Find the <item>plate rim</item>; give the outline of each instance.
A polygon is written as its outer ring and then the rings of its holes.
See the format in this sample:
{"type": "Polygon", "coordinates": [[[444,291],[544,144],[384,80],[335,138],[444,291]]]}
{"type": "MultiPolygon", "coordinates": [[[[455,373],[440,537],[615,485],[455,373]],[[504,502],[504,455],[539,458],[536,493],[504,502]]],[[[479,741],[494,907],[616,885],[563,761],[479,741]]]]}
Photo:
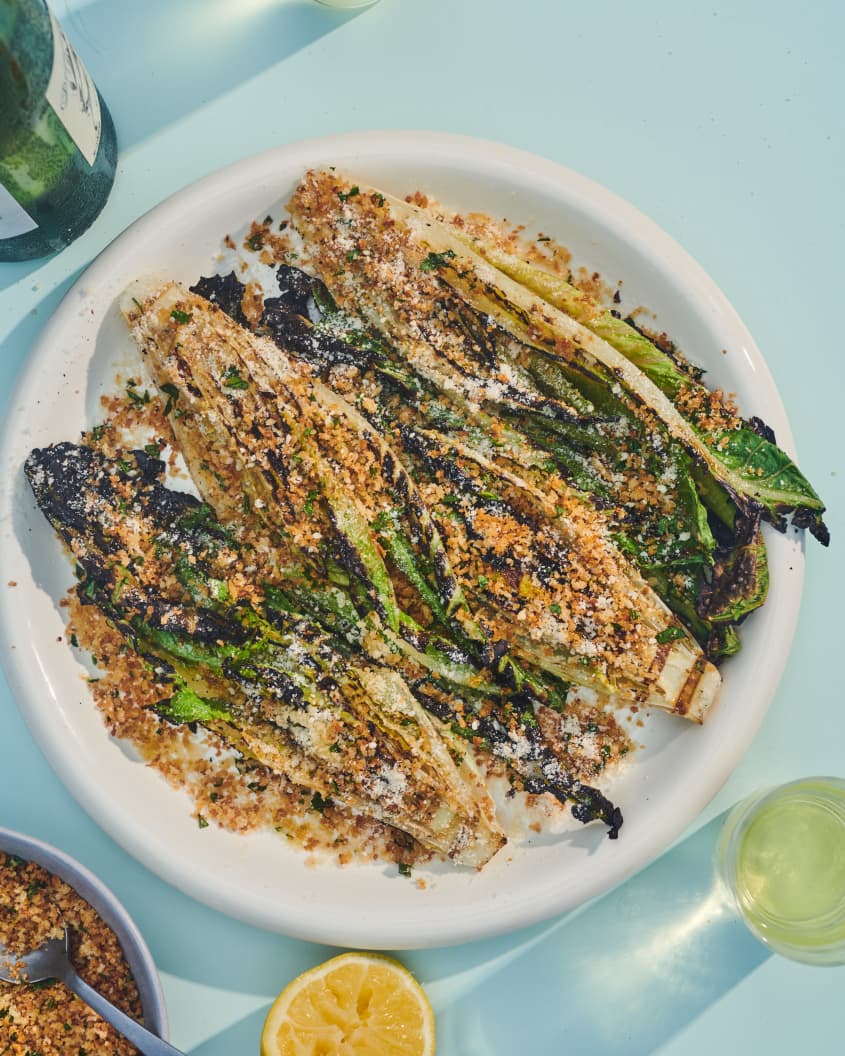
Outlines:
{"type": "MultiPolygon", "coordinates": [[[[468,155],[519,177],[541,179],[572,198],[586,201],[615,231],[620,227],[636,250],[657,258],[663,270],[683,268],[685,283],[699,297],[706,297],[729,325],[741,333],[765,390],[766,416],[774,422],[782,448],[794,452],[794,443],[780,396],[756,343],[728,299],[694,258],[657,224],[625,199],[582,174],[534,153],[492,141],[450,133],[377,130],[311,138],[277,146],[236,161],[180,189],[134,221],[101,252],[72,285],[30,349],[9,400],[0,442],[0,466],[7,466],[25,406],[20,401],[49,364],[51,344],[58,340],[66,315],[84,290],[96,286],[131,244],[194,200],[214,195],[239,178],[253,173],[256,186],[278,163],[291,164],[294,157],[357,153],[367,160],[379,156],[409,163],[414,154],[436,155],[457,164],[468,155]]],[[[2,664],[29,731],[55,772],[87,813],[128,852],[174,886],[213,907],[252,924],[311,941],[390,948],[449,945],[508,932],[557,915],[615,887],[666,850],[697,817],[732,774],[760,727],[784,670],[797,623],[804,578],[803,544],[796,549],[790,587],[796,601],[778,625],[781,645],[766,671],[765,704],[742,718],[738,737],[715,769],[710,781],[689,798],[686,811],[661,827],[659,837],[649,840],[643,854],[621,855],[607,882],[577,891],[575,898],[562,894],[553,906],[523,906],[502,922],[478,921],[468,912],[462,921],[432,920],[422,927],[396,926],[373,935],[372,923],[302,920],[297,907],[282,912],[245,906],[221,882],[192,876],[175,865],[151,837],[141,838],[123,825],[119,810],[98,800],[96,784],[73,768],[57,749],[54,735],[41,713],[24,704],[32,692],[32,674],[20,651],[2,650],[2,664]]],[[[15,488],[8,472],[0,479],[0,523],[6,529],[13,519],[15,488]]],[[[0,595],[0,630],[6,643],[12,639],[12,613],[7,591],[0,595]]],[[[14,577],[8,564],[6,547],[0,547],[0,583],[14,577]]]]}

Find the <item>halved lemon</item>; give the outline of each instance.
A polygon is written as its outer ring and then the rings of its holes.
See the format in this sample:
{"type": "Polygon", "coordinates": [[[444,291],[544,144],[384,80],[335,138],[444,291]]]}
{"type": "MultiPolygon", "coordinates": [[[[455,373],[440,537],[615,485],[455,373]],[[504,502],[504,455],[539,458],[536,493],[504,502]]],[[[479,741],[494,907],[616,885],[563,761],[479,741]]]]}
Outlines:
{"type": "Polygon", "coordinates": [[[373,953],[351,952],[337,956],[297,977],[278,996],[266,1017],[261,1039],[261,1056],[433,1056],[435,1049],[434,1015],[424,990],[409,971],[392,958],[373,953]]]}

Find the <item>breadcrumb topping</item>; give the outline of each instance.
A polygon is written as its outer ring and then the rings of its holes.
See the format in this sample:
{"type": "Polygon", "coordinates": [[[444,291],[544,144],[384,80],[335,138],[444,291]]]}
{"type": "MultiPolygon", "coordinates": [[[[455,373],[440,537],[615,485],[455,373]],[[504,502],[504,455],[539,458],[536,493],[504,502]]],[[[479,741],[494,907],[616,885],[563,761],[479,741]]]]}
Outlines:
{"type": "MultiPolygon", "coordinates": [[[[0,851],[0,941],[10,953],[26,954],[52,938],[61,938],[66,927],[70,928],[70,960],[79,975],[125,1013],[141,1021],[142,1011],[139,994],[116,936],[88,902],[63,880],[37,864],[0,851]]],[[[69,1056],[109,1052],[110,1056],[134,1056],[137,1050],[61,982],[28,984],[0,982],[0,1036],[6,1056],[34,1056],[39,1053],[69,1056]]]]}

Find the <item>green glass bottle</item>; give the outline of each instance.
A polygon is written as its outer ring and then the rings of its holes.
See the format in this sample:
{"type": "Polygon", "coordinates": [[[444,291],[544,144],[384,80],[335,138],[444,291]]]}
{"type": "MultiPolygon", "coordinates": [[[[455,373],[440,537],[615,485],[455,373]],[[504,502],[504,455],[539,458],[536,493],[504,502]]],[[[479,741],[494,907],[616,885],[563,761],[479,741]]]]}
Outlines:
{"type": "Polygon", "coordinates": [[[93,82],[43,0],[0,0],[0,261],[18,261],[44,256],[64,248],[89,227],[105,205],[113,183],[117,153],[116,138],[112,119],[93,82]]]}

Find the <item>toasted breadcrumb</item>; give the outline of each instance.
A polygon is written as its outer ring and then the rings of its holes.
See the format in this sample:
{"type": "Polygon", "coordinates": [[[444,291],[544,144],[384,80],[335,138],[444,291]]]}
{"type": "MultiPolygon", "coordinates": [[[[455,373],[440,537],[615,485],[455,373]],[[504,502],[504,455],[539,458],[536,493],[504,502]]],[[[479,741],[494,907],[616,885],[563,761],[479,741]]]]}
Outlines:
{"type": "Polygon", "coordinates": [[[341,865],[353,860],[422,861],[425,851],[404,834],[370,819],[345,814],[328,800],[316,799],[311,791],[294,784],[265,766],[240,759],[224,742],[209,731],[169,724],[152,709],[163,694],[144,664],[95,606],[81,604],[75,594],[69,595],[67,636],[97,659],[98,680],[91,683],[92,694],[112,737],[132,743],[145,763],[157,770],[170,785],[189,794],[200,827],[209,821],[231,832],[274,831],[291,843],[311,851],[323,850],[323,859],[333,859],[341,865]]]}
{"type": "MultiPolygon", "coordinates": [[[[0,941],[11,953],[27,953],[51,938],[61,938],[66,926],[71,929],[70,959],[80,976],[120,1009],[139,1021],[143,1017],[139,994],[115,934],[89,904],[67,883],[37,864],[0,851],[0,941]]],[[[0,1051],[6,1056],[77,1056],[81,1053],[114,1056],[134,1056],[137,1050],[61,982],[11,984],[0,980],[0,1051]]]]}
{"type": "MultiPolygon", "coordinates": [[[[212,822],[234,833],[269,829],[314,855],[315,862],[331,857],[337,864],[377,860],[411,864],[429,857],[410,837],[373,820],[344,813],[327,800],[315,805],[312,793],[258,764],[246,764],[210,731],[170,725],[153,710],[162,693],[145,667],[101,613],[71,597],[67,637],[97,658],[97,679],[90,682],[93,696],[112,735],[132,743],[142,758],[171,785],[188,793],[199,826],[212,822]]],[[[594,546],[568,554],[570,575],[551,584],[528,574],[518,583],[492,583],[489,589],[497,604],[479,608],[493,633],[502,608],[518,601],[507,617],[525,623],[528,635],[553,622],[563,648],[593,658],[599,628],[625,645],[600,659],[609,669],[621,662],[637,664],[650,631],[629,606],[599,605],[590,584],[618,580],[600,522],[553,477],[549,481],[549,505],[594,534],[594,546]],[[552,619],[557,608],[575,618],[552,619]]],[[[343,421],[321,412],[308,396],[314,382],[310,369],[294,362],[282,382],[297,400],[302,415],[290,442],[297,444],[302,471],[289,479],[286,530],[297,546],[306,550],[330,530],[327,511],[313,499],[309,478],[312,445],[317,442],[345,487],[375,511],[394,502],[377,469],[376,452],[362,452],[356,431],[343,421]],[[350,449],[362,454],[353,461],[348,457],[350,449]]],[[[588,697],[574,694],[565,716],[544,707],[537,715],[544,736],[572,775],[586,782],[625,756],[633,745],[613,714],[588,697]]],[[[172,472],[177,472],[177,448],[163,398],[134,377],[120,383],[127,392],[103,400],[105,423],[85,439],[113,457],[133,446],[131,440],[140,430],[152,436],[172,472]]],[[[570,253],[549,240],[525,241],[523,229],[498,226],[480,214],[450,220],[499,239],[504,246],[571,278],[594,297],[609,296],[600,276],[584,272],[572,276],[570,253]]],[[[270,539],[260,519],[243,506],[243,465],[220,466],[208,488],[219,515],[235,515],[245,524],[260,568],[283,562],[279,539],[270,539]]],[[[476,516],[477,537],[492,551],[527,556],[536,545],[527,527],[483,512],[476,516]]],[[[242,245],[266,264],[292,261],[298,255],[284,227],[268,219],[252,226],[242,245]]],[[[389,296],[391,285],[399,289],[404,278],[398,253],[371,260],[356,242],[336,262],[341,269],[351,255],[373,268],[373,280],[389,296]]],[[[377,380],[350,367],[333,375],[332,389],[350,396],[364,413],[373,411],[377,380]]],[[[476,579],[472,546],[446,511],[445,543],[454,568],[476,579]]],[[[249,322],[259,320],[264,303],[261,286],[249,283],[240,307],[249,322]]],[[[428,485],[424,498],[443,511],[449,492],[442,482],[428,485]]],[[[230,580],[229,591],[236,601],[246,596],[247,582],[230,580]]],[[[662,495],[644,492],[631,502],[659,503],[662,495]]],[[[403,598],[401,575],[397,587],[399,601],[411,611],[412,589],[403,598]]],[[[433,286],[417,266],[411,273],[414,283],[433,286]]],[[[190,411],[183,401],[175,410],[189,426],[190,411]]],[[[550,547],[559,543],[554,526],[545,525],[550,547]]],[[[437,205],[418,193],[413,202],[431,209],[437,205]]],[[[268,422],[248,420],[244,426],[269,430],[268,422]]],[[[493,774],[502,768],[479,751],[493,774]]],[[[207,321],[197,312],[193,323],[201,330],[207,321]]],[[[425,624],[430,614],[416,610],[411,613],[425,624]]],[[[376,201],[366,207],[379,222],[376,201]]],[[[449,350],[459,360],[460,348],[449,350]]],[[[401,314],[398,299],[391,307],[401,314]]]]}

